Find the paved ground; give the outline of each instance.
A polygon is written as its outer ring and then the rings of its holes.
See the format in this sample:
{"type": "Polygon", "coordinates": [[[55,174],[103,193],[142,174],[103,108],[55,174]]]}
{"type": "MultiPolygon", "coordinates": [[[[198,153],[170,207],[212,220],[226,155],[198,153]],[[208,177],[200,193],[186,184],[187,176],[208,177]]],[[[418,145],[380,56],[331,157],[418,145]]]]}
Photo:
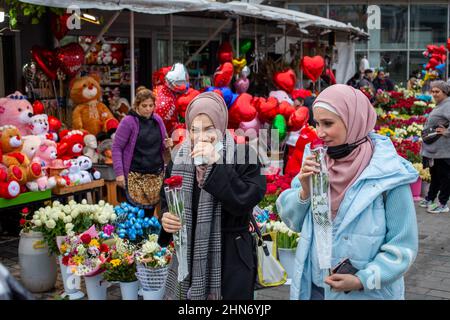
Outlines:
{"type": "MultiPolygon", "coordinates": [[[[434,215],[427,214],[424,209],[417,207],[417,217],[419,228],[419,252],[418,257],[406,276],[406,298],[409,300],[427,300],[446,299],[450,300],[450,214],[434,215]]],[[[18,239],[6,240],[8,239],[0,239],[0,262],[7,266],[11,272],[16,278],[20,279],[20,271],[18,263],[17,251],[18,239]]],[[[289,299],[289,285],[256,291],[256,297],[259,301],[265,299],[270,300],[289,299]]],[[[59,272],[58,273],[58,280],[55,289],[50,292],[35,295],[37,299],[57,299],[63,290],[59,272]]],[[[121,298],[120,291],[117,285],[113,285],[108,290],[108,299],[115,300],[121,298]]]]}

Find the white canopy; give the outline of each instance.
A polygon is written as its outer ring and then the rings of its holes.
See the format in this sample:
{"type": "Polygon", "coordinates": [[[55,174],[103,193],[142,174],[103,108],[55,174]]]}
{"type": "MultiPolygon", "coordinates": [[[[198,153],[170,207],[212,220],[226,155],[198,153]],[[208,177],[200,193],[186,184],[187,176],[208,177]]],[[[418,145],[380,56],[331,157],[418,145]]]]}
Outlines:
{"type": "Polygon", "coordinates": [[[136,12],[151,14],[166,14],[188,12],[224,12],[233,15],[251,17],[265,20],[297,25],[299,29],[305,31],[309,28],[314,29],[329,29],[354,34],[361,38],[369,38],[368,34],[359,28],[353,27],[350,23],[346,24],[341,22],[304,13],[287,9],[257,4],[253,4],[236,1],[226,3],[204,0],[166,0],[162,1],[156,0],[20,0],[23,2],[53,7],[66,8],[72,5],[75,5],[82,9],[118,10],[127,9],[136,12]]]}

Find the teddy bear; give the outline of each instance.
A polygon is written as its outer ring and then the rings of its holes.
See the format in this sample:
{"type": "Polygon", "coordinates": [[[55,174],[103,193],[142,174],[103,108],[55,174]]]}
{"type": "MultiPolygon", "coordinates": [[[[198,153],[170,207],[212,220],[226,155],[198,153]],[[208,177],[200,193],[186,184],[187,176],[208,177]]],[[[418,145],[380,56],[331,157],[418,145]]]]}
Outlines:
{"type": "Polygon", "coordinates": [[[0,145],[2,152],[2,162],[6,167],[8,171],[8,175],[9,179],[18,181],[17,182],[22,186],[28,182],[36,179],[41,176],[42,170],[41,165],[37,163],[31,163],[26,154],[22,152],[23,144],[22,136],[18,128],[10,125],[0,127],[0,145]]]}
{"type": "Polygon", "coordinates": [[[112,61],[112,55],[111,48],[111,44],[107,43],[103,43],[105,44],[102,44],[101,49],[98,53],[97,59],[97,63],[100,64],[110,64],[112,61]]]}
{"type": "Polygon", "coordinates": [[[53,167],[57,158],[58,158],[57,148],[57,144],[53,141],[46,139],[47,140],[42,140],[36,151],[34,158],[31,160],[34,162],[40,163],[42,167],[46,168],[49,167],[53,167]]]}
{"type": "Polygon", "coordinates": [[[44,139],[49,139],[55,141],[57,140],[57,134],[53,132],[52,133],[48,132],[50,131],[49,119],[47,115],[45,114],[37,114],[39,115],[34,115],[31,119],[31,134],[37,136],[38,136],[44,139]]]}
{"type": "Polygon", "coordinates": [[[22,152],[26,154],[29,160],[32,161],[36,155],[36,153],[38,150],[43,140],[41,137],[33,135],[22,136],[23,144],[22,152]]]}
{"type": "Polygon", "coordinates": [[[88,172],[91,176],[92,179],[90,180],[97,180],[101,178],[101,174],[99,171],[92,167],[92,163],[93,164],[90,158],[86,156],[81,156],[77,158],[78,165],[79,165],[82,171],[84,171],[88,172]]]}
{"type": "Polygon", "coordinates": [[[19,130],[22,135],[27,135],[31,134],[31,128],[30,126],[33,115],[33,109],[32,105],[28,102],[27,97],[23,95],[18,91],[13,94],[11,94],[6,97],[0,99],[0,126],[11,125],[15,126],[19,130]]]}
{"type": "Polygon", "coordinates": [[[6,169],[2,167],[0,169],[0,198],[8,199],[12,199],[16,197],[20,194],[20,186],[17,181],[11,180],[8,178],[8,174],[6,169]]]}
{"type": "Polygon", "coordinates": [[[72,114],[72,129],[83,129],[96,136],[99,132],[107,132],[114,129],[117,129],[119,122],[114,117],[110,110],[100,100],[102,95],[102,91],[99,83],[101,79],[96,75],[92,75],[73,79],[70,88],[70,98],[76,106],[72,114]]]}
{"type": "Polygon", "coordinates": [[[93,135],[89,134],[84,137],[84,140],[85,146],[83,150],[83,155],[88,157],[91,159],[92,163],[98,163],[99,157],[97,150],[98,145],[96,137],[93,135]]]}
{"type": "Polygon", "coordinates": [[[63,130],[60,134],[61,140],[59,144],[58,142],[57,149],[57,154],[60,159],[65,160],[73,159],[81,155],[83,151],[84,145],[84,139],[85,133],[79,130],[73,130],[71,131],[67,130],[63,130]]]}
{"type": "Polygon", "coordinates": [[[69,169],[65,169],[60,172],[60,177],[64,177],[70,181],[70,185],[79,185],[82,178],[81,171],[81,169],[78,163],[77,159],[72,159],[64,161],[64,165],[69,169]]]}

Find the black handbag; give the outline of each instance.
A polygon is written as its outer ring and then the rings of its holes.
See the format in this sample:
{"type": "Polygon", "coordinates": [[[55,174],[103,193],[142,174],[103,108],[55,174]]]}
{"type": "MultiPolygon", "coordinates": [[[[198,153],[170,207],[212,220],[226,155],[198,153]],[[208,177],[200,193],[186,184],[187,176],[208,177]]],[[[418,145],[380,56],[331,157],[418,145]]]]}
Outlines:
{"type": "MultiPolygon", "coordinates": [[[[431,144],[437,141],[442,135],[437,133],[436,130],[436,129],[440,127],[440,125],[436,126],[434,126],[423,130],[422,133],[422,141],[426,144],[431,144]]],[[[449,124],[449,122],[448,122],[443,125],[446,128],[448,128],[449,124]]]]}

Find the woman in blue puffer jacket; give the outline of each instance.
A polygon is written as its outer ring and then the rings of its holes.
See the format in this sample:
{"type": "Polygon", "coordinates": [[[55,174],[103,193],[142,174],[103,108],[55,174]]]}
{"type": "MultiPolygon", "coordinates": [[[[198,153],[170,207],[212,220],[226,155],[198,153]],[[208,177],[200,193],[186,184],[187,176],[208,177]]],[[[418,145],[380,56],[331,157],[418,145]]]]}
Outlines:
{"type": "Polygon", "coordinates": [[[283,221],[294,231],[302,233],[296,253],[294,274],[291,289],[291,299],[404,299],[404,275],[414,261],[418,250],[418,235],[415,208],[409,184],[417,180],[418,174],[409,161],[398,156],[390,139],[372,132],[376,121],[376,114],[371,104],[361,91],[345,85],[334,85],[324,90],[316,99],[313,108],[318,134],[328,148],[325,158],[329,173],[332,222],[332,245],[331,266],[335,266],[345,259],[349,259],[352,266],[356,268],[353,273],[342,274],[338,273],[330,274],[328,270],[319,268],[317,246],[314,234],[314,224],[312,219],[309,181],[311,176],[319,171],[308,146],[305,150],[303,165],[299,175],[293,180],[291,189],[285,190],[277,200],[277,209],[283,221]]]}

